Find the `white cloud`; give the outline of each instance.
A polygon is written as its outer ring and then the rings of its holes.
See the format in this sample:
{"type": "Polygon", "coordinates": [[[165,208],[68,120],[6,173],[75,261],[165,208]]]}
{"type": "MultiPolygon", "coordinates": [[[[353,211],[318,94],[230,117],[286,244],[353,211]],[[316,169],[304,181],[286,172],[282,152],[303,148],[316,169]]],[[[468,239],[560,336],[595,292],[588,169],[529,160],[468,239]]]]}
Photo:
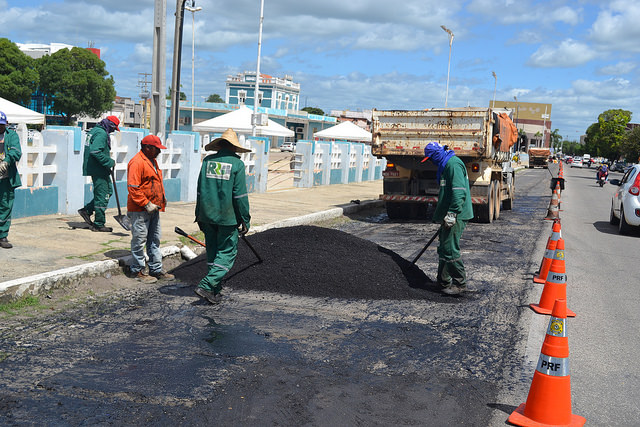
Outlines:
{"type": "Polygon", "coordinates": [[[558,22],[570,25],[577,25],[581,20],[581,16],[583,12],[582,8],[577,8],[566,6],[558,5],[559,1],[549,2],[544,3],[526,0],[517,1],[509,0],[474,0],[466,7],[470,12],[487,16],[491,19],[501,23],[510,25],[514,24],[531,23],[536,23],[540,26],[545,26],[549,24],[558,22]]]}
{"type": "Polygon", "coordinates": [[[628,74],[635,70],[637,66],[634,62],[619,62],[618,63],[602,67],[596,70],[599,75],[623,75],[628,74]]]}
{"type": "Polygon", "coordinates": [[[591,39],[603,50],[619,50],[637,53],[640,52],[640,24],[640,3],[634,0],[618,0],[611,3],[609,9],[601,11],[596,20],[591,27],[590,34],[591,39]]]}
{"type": "Polygon", "coordinates": [[[560,68],[580,66],[586,63],[597,57],[596,52],[586,44],[570,39],[561,42],[557,47],[546,45],[540,47],[537,51],[533,53],[529,59],[528,64],[534,67],[545,68],[560,67],[560,68]]]}

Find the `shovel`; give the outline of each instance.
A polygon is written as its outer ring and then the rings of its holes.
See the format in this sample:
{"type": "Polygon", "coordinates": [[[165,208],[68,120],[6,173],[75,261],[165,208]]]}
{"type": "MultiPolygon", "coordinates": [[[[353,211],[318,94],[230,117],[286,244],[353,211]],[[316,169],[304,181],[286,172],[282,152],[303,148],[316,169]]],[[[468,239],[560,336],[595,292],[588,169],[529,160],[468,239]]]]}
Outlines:
{"type": "MultiPolygon", "coordinates": [[[[177,234],[181,235],[197,243],[206,248],[206,244],[197,239],[183,231],[183,230],[176,226],[174,230],[177,234]]],[[[261,257],[247,239],[245,235],[241,235],[241,236],[243,240],[254,254],[257,258],[260,264],[263,260],[261,257]]]]}
{"type": "Polygon", "coordinates": [[[438,229],[428,242],[415,258],[412,262],[412,264],[415,264],[425,251],[435,239],[439,233],[440,229],[439,227],[438,229]]]}
{"type": "Polygon", "coordinates": [[[121,213],[121,209],[119,201],[118,193],[113,168],[111,171],[111,176],[113,183],[114,190],[118,211],[118,215],[113,217],[125,230],[130,231],[131,229],[131,224],[129,218],[121,213]]]}

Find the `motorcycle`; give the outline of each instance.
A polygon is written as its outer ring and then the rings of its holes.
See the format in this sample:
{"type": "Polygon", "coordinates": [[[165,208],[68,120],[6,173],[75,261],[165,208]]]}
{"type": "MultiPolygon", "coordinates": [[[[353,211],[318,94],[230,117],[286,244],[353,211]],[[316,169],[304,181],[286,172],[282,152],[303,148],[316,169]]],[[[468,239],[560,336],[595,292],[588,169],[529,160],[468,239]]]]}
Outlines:
{"type": "Polygon", "coordinates": [[[598,171],[597,176],[597,184],[602,188],[607,181],[608,179],[608,172],[606,172],[598,171]]]}

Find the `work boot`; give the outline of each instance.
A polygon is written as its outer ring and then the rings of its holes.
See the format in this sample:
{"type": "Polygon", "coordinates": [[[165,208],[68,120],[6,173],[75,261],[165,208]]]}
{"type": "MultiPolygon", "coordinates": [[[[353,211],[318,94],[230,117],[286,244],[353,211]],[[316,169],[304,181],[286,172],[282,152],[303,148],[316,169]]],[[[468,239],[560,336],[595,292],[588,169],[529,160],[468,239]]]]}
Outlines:
{"type": "Polygon", "coordinates": [[[82,208],[78,210],[78,213],[83,219],[90,227],[95,227],[95,225],[91,219],[90,214],[83,208],[82,208]]]}
{"type": "Polygon", "coordinates": [[[139,271],[133,275],[133,279],[134,278],[139,281],[146,284],[151,284],[156,283],[158,279],[147,274],[142,271],[139,271]]]}
{"type": "Polygon", "coordinates": [[[154,277],[159,280],[167,280],[167,281],[176,279],[175,278],[174,274],[167,273],[163,271],[158,271],[160,272],[150,272],[150,276],[154,277]]]}
{"type": "Polygon", "coordinates": [[[446,295],[453,296],[461,295],[464,291],[464,289],[454,285],[449,285],[451,286],[443,287],[442,289],[442,293],[446,295]]]}
{"type": "Polygon", "coordinates": [[[199,296],[202,298],[206,299],[210,304],[219,304],[222,300],[222,295],[220,294],[215,294],[202,288],[198,287],[197,286],[194,292],[199,296]]]}
{"type": "Polygon", "coordinates": [[[97,232],[112,232],[113,228],[111,227],[104,226],[100,227],[94,225],[91,229],[92,231],[97,232]]]}
{"type": "Polygon", "coordinates": [[[0,247],[7,249],[9,249],[13,247],[11,243],[9,243],[6,237],[2,237],[4,238],[0,238],[0,247]]]}

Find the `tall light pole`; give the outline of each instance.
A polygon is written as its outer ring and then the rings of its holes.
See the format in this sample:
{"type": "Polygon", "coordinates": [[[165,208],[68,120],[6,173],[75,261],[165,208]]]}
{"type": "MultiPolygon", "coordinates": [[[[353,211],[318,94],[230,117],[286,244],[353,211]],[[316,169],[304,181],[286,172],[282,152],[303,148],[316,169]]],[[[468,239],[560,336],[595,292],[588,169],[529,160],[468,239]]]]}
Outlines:
{"type": "Polygon", "coordinates": [[[192,105],[191,110],[191,127],[193,130],[194,120],[194,114],[195,92],[194,72],[195,66],[195,12],[202,10],[202,7],[195,7],[195,0],[191,0],[191,6],[185,6],[185,10],[192,12],[192,96],[191,101],[192,105]]]}
{"type": "Polygon", "coordinates": [[[261,0],[260,16],[259,23],[259,34],[258,45],[257,64],[256,77],[254,99],[254,110],[252,118],[252,136],[256,137],[256,131],[258,116],[258,107],[259,91],[260,69],[260,62],[261,52],[262,36],[263,18],[264,4],[264,0],[261,0]]]}
{"type": "Polygon", "coordinates": [[[515,122],[516,128],[518,132],[518,151],[520,151],[521,145],[520,140],[520,136],[518,126],[518,116],[519,112],[518,101],[517,96],[515,96],[513,97],[516,104],[516,109],[515,122]]]}
{"type": "Polygon", "coordinates": [[[497,83],[497,76],[495,72],[493,71],[492,70],[492,74],[494,78],[494,92],[493,97],[492,108],[495,108],[495,102],[497,83]]]}
{"type": "Polygon", "coordinates": [[[445,108],[447,108],[448,96],[449,81],[450,73],[450,66],[451,58],[452,44],[454,36],[454,35],[451,30],[450,30],[443,25],[441,25],[441,27],[444,31],[448,33],[449,37],[449,54],[448,65],[447,80],[446,87],[445,104],[445,108]]]}

